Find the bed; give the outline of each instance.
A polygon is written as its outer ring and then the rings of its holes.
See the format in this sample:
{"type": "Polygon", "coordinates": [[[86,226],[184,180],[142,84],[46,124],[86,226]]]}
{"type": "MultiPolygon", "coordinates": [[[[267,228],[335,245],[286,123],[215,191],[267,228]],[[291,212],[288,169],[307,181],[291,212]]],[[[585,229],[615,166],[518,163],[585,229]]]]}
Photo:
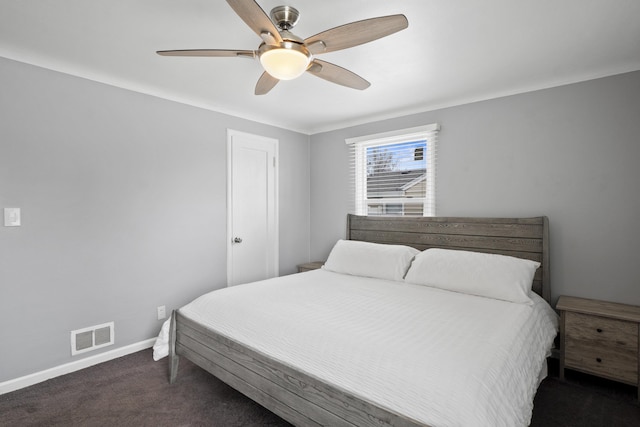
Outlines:
{"type": "Polygon", "coordinates": [[[547,217],[521,218],[367,217],[348,215],[346,239],[335,246],[324,269],[213,291],[172,313],[169,338],[170,382],[175,383],[180,356],[188,359],[296,426],[529,425],[534,393],[545,373],[546,362],[557,328],[557,316],[550,307],[548,225],[547,217]],[[483,266],[504,261],[527,270],[524,290],[512,294],[512,287],[498,289],[509,294],[483,295],[483,266]],[[442,281],[465,272],[459,260],[470,255],[469,264],[482,263],[469,271],[478,278],[469,289],[450,289],[437,283],[422,283],[449,269],[442,281]],[[405,270],[390,271],[404,262],[405,270]]]}

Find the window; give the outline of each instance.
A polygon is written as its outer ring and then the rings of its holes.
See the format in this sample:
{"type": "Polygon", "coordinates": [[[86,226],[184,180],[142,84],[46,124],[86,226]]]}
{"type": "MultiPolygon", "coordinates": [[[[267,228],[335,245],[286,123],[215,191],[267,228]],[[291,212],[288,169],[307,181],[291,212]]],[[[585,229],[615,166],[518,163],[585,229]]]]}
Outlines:
{"type": "Polygon", "coordinates": [[[352,211],[358,215],[407,216],[435,216],[436,166],[436,155],[438,124],[424,126],[380,134],[347,139],[346,143],[351,146],[352,185],[351,193],[353,198],[352,211]]]}

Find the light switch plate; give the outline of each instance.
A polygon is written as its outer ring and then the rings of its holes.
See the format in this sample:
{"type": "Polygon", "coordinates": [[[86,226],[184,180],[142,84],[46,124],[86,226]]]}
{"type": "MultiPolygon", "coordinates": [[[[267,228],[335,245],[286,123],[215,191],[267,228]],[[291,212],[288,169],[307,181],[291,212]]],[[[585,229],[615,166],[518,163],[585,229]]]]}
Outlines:
{"type": "Polygon", "coordinates": [[[13,226],[21,226],[21,215],[20,208],[4,208],[4,225],[8,227],[13,226]]]}

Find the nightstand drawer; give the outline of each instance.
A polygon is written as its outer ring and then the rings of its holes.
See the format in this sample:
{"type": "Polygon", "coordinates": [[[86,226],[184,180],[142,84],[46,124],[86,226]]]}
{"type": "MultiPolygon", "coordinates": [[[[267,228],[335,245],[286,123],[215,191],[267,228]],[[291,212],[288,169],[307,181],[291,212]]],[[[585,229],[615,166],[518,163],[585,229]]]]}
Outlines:
{"type": "Polygon", "coordinates": [[[570,312],[565,312],[565,366],[571,367],[602,376],[636,385],[638,381],[638,324],[636,323],[570,312]]]}
{"type": "Polygon", "coordinates": [[[638,343],[638,324],[631,322],[571,312],[567,312],[565,316],[565,333],[574,339],[582,341],[590,341],[596,346],[605,345],[607,346],[614,345],[621,348],[628,347],[636,351],[638,343]]]}

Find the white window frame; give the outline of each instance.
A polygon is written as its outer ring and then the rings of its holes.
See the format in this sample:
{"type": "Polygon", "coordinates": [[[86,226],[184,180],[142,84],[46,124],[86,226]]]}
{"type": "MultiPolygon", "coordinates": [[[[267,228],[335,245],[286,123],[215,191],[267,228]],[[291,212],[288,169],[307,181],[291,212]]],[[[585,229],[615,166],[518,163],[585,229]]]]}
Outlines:
{"type": "MultiPolygon", "coordinates": [[[[368,148],[376,146],[382,146],[422,140],[427,140],[426,161],[426,198],[412,198],[411,202],[423,203],[423,216],[436,216],[436,172],[437,134],[440,129],[438,122],[434,124],[357,137],[345,139],[345,143],[352,147],[352,171],[353,187],[352,191],[353,203],[353,212],[357,215],[367,215],[368,211],[367,186],[367,167],[366,153],[368,148]]],[[[385,204],[393,203],[406,204],[407,198],[384,198],[385,204]]]]}

